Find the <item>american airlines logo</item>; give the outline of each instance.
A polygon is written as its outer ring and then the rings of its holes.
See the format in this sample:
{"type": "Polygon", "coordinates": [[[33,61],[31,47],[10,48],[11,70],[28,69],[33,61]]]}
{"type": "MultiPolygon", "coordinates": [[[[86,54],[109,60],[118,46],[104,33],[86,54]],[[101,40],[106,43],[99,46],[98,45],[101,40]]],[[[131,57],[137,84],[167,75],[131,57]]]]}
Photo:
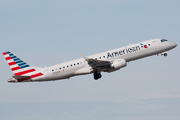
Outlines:
{"type": "Polygon", "coordinates": [[[138,46],[130,48],[126,48],[122,50],[110,53],[107,53],[107,58],[112,57],[114,57],[127,54],[128,53],[136,52],[136,51],[140,50],[140,47],[138,46]]]}
{"type": "Polygon", "coordinates": [[[139,44],[145,48],[148,48],[147,45],[145,45],[141,43],[139,44]]]}

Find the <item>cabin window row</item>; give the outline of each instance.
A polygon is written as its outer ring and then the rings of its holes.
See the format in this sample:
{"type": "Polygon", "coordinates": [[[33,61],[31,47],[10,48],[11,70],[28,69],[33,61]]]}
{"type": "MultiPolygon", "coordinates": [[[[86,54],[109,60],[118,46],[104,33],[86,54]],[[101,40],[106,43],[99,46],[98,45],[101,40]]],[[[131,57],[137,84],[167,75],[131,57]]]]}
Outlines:
{"type": "MultiPolygon", "coordinates": [[[[100,59],[105,58],[105,56],[101,57],[100,56],[99,59],[100,59]]],[[[94,59],[97,60],[98,58],[96,58],[94,59]]]]}
{"type": "MultiPolygon", "coordinates": [[[[59,68],[60,70],[63,69],[67,68],[71,66],[71,67],[74,66],[84,63],[82,62],[80,62],[80,63],[68,65],[65,67],[66,66],[60,67],[59,68]]],[[[101,57],[98,58],[100,59],[105,58],[105,56],[101,57]]],[[[97,60],[97,58],[94,59],[97,60]]],[[[54,71],[54,69],[51,70],[54,71]]],[[[83,62],[85,63],[85,61],[83,62]]],[[[56,69],[57,71],[57,68],[56,69]]]]}
{"type": "MultiPolygon", "coordinates": [[[[84,63],[82,62],[76,64],[75,63],[70,65],[68,65],[66,66],[67,68],[71,66],[71,68],[74,64],[74,66],[84,63]]],[[[60,71],[62,68],[65,69],[65,66],[62,66],[64,67],[59,67],[60,71]]],[[[51,70],[54,71],[54,69],[51,70]]],[[[84,62],[85,62],[85,61],[84,60],[84,62]]],[[[56,69],[57,71],[57,68],[56,69]]]]}

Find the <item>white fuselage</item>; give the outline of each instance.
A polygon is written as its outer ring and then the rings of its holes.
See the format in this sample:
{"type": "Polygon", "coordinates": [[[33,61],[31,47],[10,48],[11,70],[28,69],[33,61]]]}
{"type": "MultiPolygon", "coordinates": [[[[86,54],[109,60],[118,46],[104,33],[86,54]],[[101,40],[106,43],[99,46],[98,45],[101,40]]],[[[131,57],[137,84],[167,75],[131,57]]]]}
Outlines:
{"type": "MultiPolygon", "coordinates": [[[[112,61],[118,59],[125,59],[127,63],[128,62],[146,57],[158,54],[159,53],[165,52],[177,46],[176,44],[168,41],[162,43],[161,40],[162,39],[154,39],[150,40],[134,44],[123,47],[116,49],[108,51],[93,55],[87,57],[90,58],[105,61],[112,61]]],[[[41,71],[44,75],[38,78],[33,79],[33,81],[47,81],[54,80],[67,79],[74,76],[79,75],[81,75],[93,73],[91,70],[91,68],[84,58],[79,58],[81,59],[78,59],[64,63],[58,64],[53,66],[47,67],[41,70],[41,71]]]]}
{"type": "Polygon", "coordinates": [[[46,81],[66,79],[67,79],[74,76],[81,75],[89,74],[93,73],[94,75],[94,79],[96,80],[100,78],[101,78],[101,72],[112,72],[120,69],[124,67],[126,67],[127,63],[128,62],[146,57],[154,55],[161,53],[164,53],[165,56],[167,55],[166,51],[170,50],[176,47],[177,45],[164,39],[153,39],[147,41],[141,42],[123,47],[108,51],[93,55],[87,57],[82,54],[81,53],[82,58],[67,62],[48,67],[44,68],[41,68],[33,67],[29,65],[10,52],[4,52],[3,54],[9,65],[14,74],[13,78],[9,79],[8,82],[25,82],[46,81]]]}

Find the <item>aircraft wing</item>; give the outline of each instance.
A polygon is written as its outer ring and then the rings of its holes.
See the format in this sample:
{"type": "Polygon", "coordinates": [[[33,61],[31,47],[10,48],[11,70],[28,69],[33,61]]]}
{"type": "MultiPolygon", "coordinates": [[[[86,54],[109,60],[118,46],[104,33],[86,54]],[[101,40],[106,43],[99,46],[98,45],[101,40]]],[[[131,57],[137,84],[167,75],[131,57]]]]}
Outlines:
{"type": "Polygon", "coordinates": [[[111,64],[111,62],[109,61],[97,60],[90,58],[87,57],[82,54],[80,55],[87,61],[90,66],[94,69],[98,67],[109,67],[111,64]]]}

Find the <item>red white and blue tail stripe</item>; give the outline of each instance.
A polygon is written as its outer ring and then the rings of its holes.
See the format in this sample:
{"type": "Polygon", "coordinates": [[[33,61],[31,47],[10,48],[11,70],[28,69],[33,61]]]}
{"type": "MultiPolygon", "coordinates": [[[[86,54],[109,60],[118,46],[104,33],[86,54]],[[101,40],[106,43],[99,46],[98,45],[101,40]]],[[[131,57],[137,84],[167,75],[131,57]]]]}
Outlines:
{"type": "Polygon", "coordinates": [[[17,81],[20,82],[35,78],[44,75],[40,72],[39,72],[33,68],[25,62],[20,59],[16,56],[10,52],[8,51],[9,52],[4,52],[3,54],[6,60],[14,74],[14,77],[16,77],[17,81]],[[25,75],[26,76],[28,77],[26,78],[24,78],[25,75]],[[20,76],[24,76],[23,77],[20,77],[20,76]]]}

